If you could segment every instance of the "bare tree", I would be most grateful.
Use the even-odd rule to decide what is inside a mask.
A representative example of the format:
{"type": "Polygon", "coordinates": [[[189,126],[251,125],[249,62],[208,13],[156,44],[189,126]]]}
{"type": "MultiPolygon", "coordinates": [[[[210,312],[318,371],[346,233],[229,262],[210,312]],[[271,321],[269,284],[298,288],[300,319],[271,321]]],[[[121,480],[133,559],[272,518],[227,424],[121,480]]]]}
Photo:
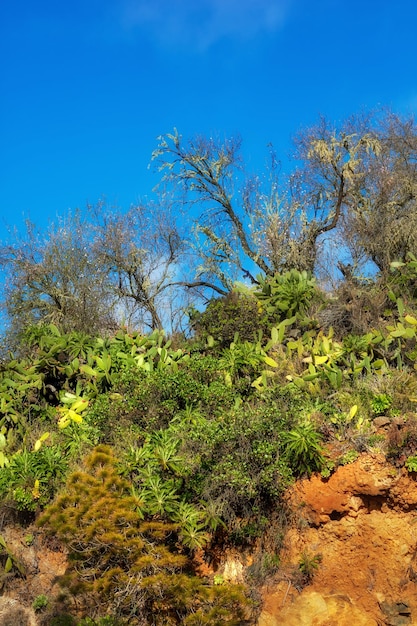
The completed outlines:
{"type": "Polygon", "coordinates": [[[114,307],[108,277],[103,269],[98,263],[92,250],[91,231],[79,212],[75,212],[51,225],[46,233],[41,234],[31,222],[26,222],[26,230],[24,234],[14,233],[10,243],[0,245],[0,262],[5,274],[3,305],[15,333],[32,324],[40,322],[57,324],[64,330],[78,330],[92,333],[105,331],[115,326],[114,307]]]}
{"type": "MultiPolygon", "coordinates": [[[[389,111],[378,112],[367,121],[370,131],[378,143],[379,149],[373,152],[363,161],[361,175],[356,177],[354,188],[350,198],[349,209],[345,214],[343,222],[345,239],[351,251],[353,259],[365,262],[370,259],[384,275],[388,272],[392,261],[405,259],[409,251],[417,255],[417,129],[413,118],[402,118],[389,111]]],[[[361,120],[353,119],[353,125],[359,125],[361,120]]]]}
{"type": "Polygon", "coordinates": [[[128,212],[123,213],[107,209],[101,204],[93,210],[95,230],[94,254],[108,274],[113,286],[113,292],[118,301],[119,314],[131,323],[153,329],[173,328],[176,319],[184,307],[182,281],[187,254],[184,239],[170,209],[159,204],[135,205],[128,212]]]}
{"type": "Polygon", "coordinates": [[[211,139],[198,138],[185,143],[176,131],[160,138],[158,147],[153,154],[164,174],[163,182],[176,188],[193,213],[194,223],[195,245],[201,260],[196,277],[205,277],[211,286],[229,290],[237,278],[247,277],[255,281],[253,273],[259,270],[267,275],[293,268],[314,271],[321,242],[338,227],[362,172],[361,165],[371,152],[377,153],[379,149],[378,139],[369,131],[358,134],[336,133],[323,119],[319,125],[300,134],[296,141],[297,157],[301,165],[281,188],[274,167],[276,160],[272,159],[267,188],[258,177],[248,179],[241,175],[240,142],[232,140],[221,142],[211,139]]]}
{"type": "Polygon", "coordinates": [[[125,212],[107,207],[103,202],[88,208],[82,216],[80,212],[71,213],[50,226],[43,234],[28,221],[24,235],[14,232],[10,243],[0,245],[0,261],[6,276],[2,307],[14,329],[23,329],[32,324],[53,322],[65,331],[79,330],[93,334],[112,331],[121,324],[127,324],[135,328],[166,329],[173,331],[179,327],[190,297],[195,297],[195,293],[190,290],[186,273],[188,257],[185,243],[171,211],[159,205],[138,205],[125,212]]]}
{"type": "Polygon", "coordinates": [[[215,291],[222,293],[230,289],[237,274],[251,275],[252,265],[256,266],[265,273],[270,273],[271,269],[264,258],[257,249],[254,241],[244,223],[245,212],[251,208],[246,204],[242,193],[239,201],[235,205],[235,197],[240,194],[235,188],[235,178],[240,165],[240,142],[236,140],[227,140],[223,142],[199,137],[184,145],[177,131],[159,138],[159,144],[152,157],[157,160],[160,170],[164,172],[163,182],[177,189],[182,199],[194,214],[194,242],[201,260],[194,278],[205,283],[215,291]]]}

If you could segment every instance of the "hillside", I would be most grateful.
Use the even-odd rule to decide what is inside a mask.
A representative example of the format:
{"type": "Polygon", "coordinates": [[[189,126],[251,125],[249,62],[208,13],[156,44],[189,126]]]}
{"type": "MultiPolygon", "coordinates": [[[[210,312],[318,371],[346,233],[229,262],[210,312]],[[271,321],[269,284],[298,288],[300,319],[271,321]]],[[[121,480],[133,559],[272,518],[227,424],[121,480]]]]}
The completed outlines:
{"type": "MultiPolygon", "coordinates": [[[[280,556],[280,569],[259,588],[262,595],[262,611],[256,623],[260,626],[300,626],[347,626],[351,624],[399,626],[416,623],[417,607],[416,521],[417,493],[415,476],[401,470],[394,471],[382,455],[363,454],[352,464],[340,467],[329,480],[316,476],[296,482],[288,494],[297,522],[288,530],[280,556]],[[295,575],[301,559],[305,559],[306,573],[295,575]],[[313,564],[316,557],[317,565],[308,570],[308,563],[313,564]]],[[[9,525],[2,533],[10,549],[25,567],[25,579],[16,579],[1,598],[0,611],[15,616],[10,623],[17,624],[16,612],[20,606],[30,607],[34,599],[44,596],[50,600],[60,593],[55,577],[62,576],[68,566],[67,555],[58,544],[44,538],[36,527],[21,529],[9,525]],[[16,605],[10,604],[9,598],[16,599],[16,605]]],[[[254,553],[233,549],[219,554],[216,563],[208,565],[202,561],[197,569],[200,575],[212,577],[221,576],[225,581],[242,582],[251,570],[254,553]]],[[[26,609],[29,624],[45,623],[42,616],[26,609]]],[[[19,624],[25,624],[24,617],[19,617],[19,624]]]]}
{"type": "Polygon", "coordinates": [[[338,294],[326,295],[307,272],[293,271],[267,279],[257,290],[241,290],[211,302],[203,313],[193,312],[193,336],[167,336],[159,330],[147,335],[124,328],[107,335],[90,336],[79,331],[64,332],[52,324],[29,327],[22,336],[19,351],[4,358],[0,374],[0,462],[2,598],[3,623],[25,623],[84,626],[125,624],[162,625],[341,625],[349,623],[399,625],[417,623],[415,556],[417,402],[417,322],[414,290],[417,262],[411,255],[406,263],[396,263],[385,280],[344,282],[338,294]]]}

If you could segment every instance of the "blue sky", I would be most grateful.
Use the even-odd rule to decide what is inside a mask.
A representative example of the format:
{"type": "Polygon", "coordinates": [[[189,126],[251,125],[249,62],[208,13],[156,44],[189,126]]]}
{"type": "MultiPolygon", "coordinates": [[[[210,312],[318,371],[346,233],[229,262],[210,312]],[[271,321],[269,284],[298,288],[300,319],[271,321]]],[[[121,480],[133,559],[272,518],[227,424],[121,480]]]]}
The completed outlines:
{"type": "Polygon", "coordinates": [[[358,111],[385,104],[402,114],[417,112],[417,2],[411,0],[112,0],[2,0],[0,11],[0,141],[0,237],[4,237],[4,224],[20,225],[25,216],[44,227],[55,216],[104,198],[123,209],[150,195],[157,178],[148,168],[151,152],[157,145],[156,137],[176,127],[184,137],[200,134],[242,137],[244,154],[250,172],[262,171],[267,158],[267,144],[272,142],[279,157],[285,159],[291,151],[291,138],[300,128],[313,124],[321,113],[335,123],[358,111]]]}

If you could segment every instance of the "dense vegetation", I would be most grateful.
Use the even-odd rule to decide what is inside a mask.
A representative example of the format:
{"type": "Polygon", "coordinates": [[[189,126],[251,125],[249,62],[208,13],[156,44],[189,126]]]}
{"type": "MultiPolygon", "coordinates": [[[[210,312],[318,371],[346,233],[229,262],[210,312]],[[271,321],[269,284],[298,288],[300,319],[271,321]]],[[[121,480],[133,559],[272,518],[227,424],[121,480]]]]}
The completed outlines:
{"type": "MultiPolygon", "coordinates": [[[[373,132],[363,119],[356,134],[331,135],[323,124],[320,133],[300,139],[309,165],[296,184],[305,183],[310,203],[322,181],[321,194],[311,214],[299,199],[284,209],[289,220],[302,225],[283,252],[254,251],[255,237],[249,242],[226,189],[230,150],[213,157],[219,146],[196,142],[185,152],[177,135],[162,140],[156,157],[171,156],[169,173],[181,178],[195,202],[217,201],[217,220],[202,222],[210,245],[205,247],[207,265],[194,280],[176,280],[170,273],[185,245],[174,228],[165,232],[163,245],[156,235],[151,256],[146,253],[146,237],[132,241],[144,212],[104,217],[91,239],[76,215],[71,228],[53,228],[42,244],[31,229],[26,248],[21,241],[3,248],[4,263],[16,271],[6,302],[12,324],[6,337],[0,372],[0,494],[4,516],[24,524],[35,521],[69,548],[70,566],[61,581],[68,606],[50,604],[44,615],[45,624],[163,624],[210,625],[254,623],[259,606],[256,588],[266,577],[279,572],[279,552],[289,518],[284,493],[294,479],[319,471],[326,476],[364,451],[383,452],[392,463],[416,472],[417,416],[417,266],[412,229],[400,226],[416,219],[415,127],[389,114],[373,132]],[[351,227],[351,268],[338,259],[344,277],[330,293],[314,275],[320,236],[334,228],[340,232],[351,227]],[[253,561],[241,586],[197,576],[196,554],[208,560],[229,546],[252,552],[253,561]],[[366,239],[377,211],[388,220],[397,215],[396,241],[382,249],[385,231],[366,239]],[[234,283],[224,271],[225,260],[254,278],[244,263],[244,254],[262,271],[251,284],[234,283]],[[229,255],[231,243],[214,228],[226,217],[234,226],[234,235],[243,247],[238,256],[229,255]],[[129,316],[129,297],[142,316],[142,330],[115,317],[115,296],[124,315],[129,316]],[[169,333],[162,330],[167,294],[173,297],[169,333]],[[366,279],[358,273],[362,262],[372,259],[377,269],[366,279]],[[180,332],[174,321],[181,309],[188,320],[185,332],[180,332]],[[190,290],[188,303],[171,291],[174,286],[190,290]],[[306,237],[315,250],[304,264],[306,237]],[[198,305],[198,294],[209,300],[205,307],[198,305]],[[79,612],[70,616],[75,595],[79,612]],[[390,177],[382,179],[382,167],[390,170],[390,177]]],[[[17,576],[22,573],[3,543],[4,570],[17,576]]],[[[303,556],[297,574],[301,579],[307,563],[303,556]]],[[[251,214],[261,211],[259,192],[251,214]]],[[[247,211],[254,188],[244,201],[247,211]]]]}

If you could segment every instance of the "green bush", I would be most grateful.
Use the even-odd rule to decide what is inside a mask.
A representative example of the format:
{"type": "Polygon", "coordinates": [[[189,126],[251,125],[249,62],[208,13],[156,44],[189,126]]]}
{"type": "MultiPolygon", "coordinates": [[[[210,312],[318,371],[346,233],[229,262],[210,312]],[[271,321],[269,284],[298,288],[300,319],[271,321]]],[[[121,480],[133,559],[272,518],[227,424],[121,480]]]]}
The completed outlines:
{"type": "Polygon", "coordinates": [[[304,579],[303,582],[304,584],[308,584],[312,579],[314,575],[318,569],[322,561],[322,554],[317,554],[313,555],[305,551],[301,555],[299,562],[299,569],[302,574],[304,579]]]}
{"type": "Polygon", "coordinates": [[[323,297],[317,286],[315,278],[305,271],[300,272],[296,268],[282,274],[275,274],[274,276],[258,277],[260,288],[255,291],[255,294],[269,318],[274,323],[296,316],[301,321],[308,321],[309,309],[314,302],[318,303],[322,301],[323,297]]]}
{"type": "Polygon", "coordinates": [[[291,472],[281,452],[281,431],[287,427],[287,418],[274,404],[259,402],[254,406],[244,403],[215,419],[202,418],[194,424],[191,430],[185,426],[183,432],[179,427],[178,434],[184,437],[182,452],[190,470],[184,479],[184,488],[190,499],[197,501],[201,499],[215,507],[231,530],[243,518],[249,519],[275,506],[291,478],[291,472]]]}
{"type": "Polygon", "coordinates": [[[417,456],[409,456],[406,461],[405,464],[406,467],[409,472],[417,472],[417,456]]]}
{"type": "Polygon", "coordinates": [[[371,405],[373,413],[378,416],[383,414],[391,407],[392,403],[392,397],[388,394],[382,393],[374,396],[371,401],[371,405]]]}
{"type": "Polygon", "coordinates": [[[13,503],[17,510],[25,512],[33,512],[49,503],[57,490],[61,485],[68,468],[68,463],[61,447],[56,446],[44,446],[38,451],[23,450],[13,456],[8,466],[3,468],[0,473],[0,498],[13,503]]]}
{"type": "Polygon", "coordinates": [[[39,594],[34,600],[32,604],[32,606],[35,611],[39,611],[47,607],[49,603],[48,597],[43,594],[39,594]]]}
{"type": "Polygon", "coordinates": [[[86,416],[86,422],[99,429],[101,433],[101,441],[117,444],[118,428],[123,424],[126,428],[131,424],[136,425],[143,434],[166,428],[175,416],[191,407],[198,408],[204,413],[213,414],[233,406],[236,396],[236,390],[226,384],[224,374],[219,370],[218,358],[194,356],[188,361],[180,365],[176,371],[168,368],[147,373],[131,370],[115,374],[113,387],[110,393],[100,395],[93,403],[86,416]]]}
{"type": "Polygon", "coordinates": [[[253,296],[231,292],[226,296],[211,300],[204,312],[193,311],[190,319],[191,325],[195,332],[197,340],[207,340],[211,335],[220,348],[226,348],[233,342],[237,332],[241,341],[252,341],[260,330],[267,331],[268,327],[267,319],[258,303],[257,299],[253,296]]]}

